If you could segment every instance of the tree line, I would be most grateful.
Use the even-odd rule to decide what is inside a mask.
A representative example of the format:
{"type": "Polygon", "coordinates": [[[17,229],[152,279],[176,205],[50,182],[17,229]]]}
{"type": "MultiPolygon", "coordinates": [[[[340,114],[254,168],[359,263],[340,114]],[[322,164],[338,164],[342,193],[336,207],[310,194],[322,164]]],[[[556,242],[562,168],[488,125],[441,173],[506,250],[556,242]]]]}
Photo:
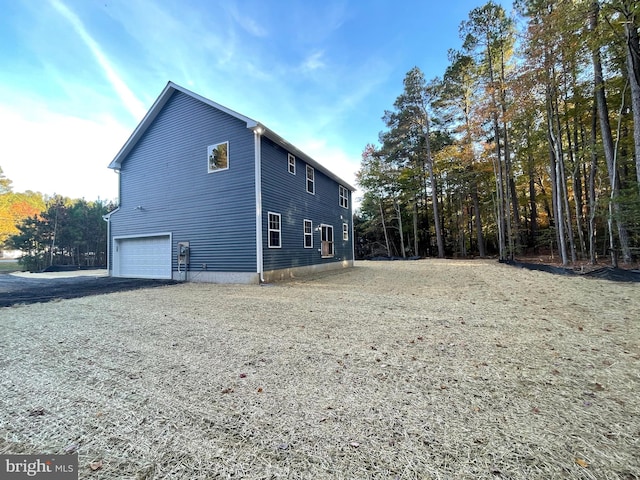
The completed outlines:
{"type": "Polygon", "coordinates": [[[449,63],[442,75],[427,81],[419,67],[412,68],[404,78],[403,91],[383,117],[386,129],[379,134],[378,143],[365,146],[356,181],[365,194],[355,220],[358,256],[496,256],[505,261],[521,255],[554,254],[565,265],[579,261],[597,262],[598,258],[631,263],[640,246],[640,2],[635,0],[516,0],[513,15],[492,1],[472,10],[459,27],[461,46],[448,52],[449,63]]]}
{"type": "Polygon", "coordinates": [[[106,247],[107,225],[102,217],[115,208],[114,203],[99,201],[87,201],[83,199],[72,199],[57,195],[47,197],[35,192],[15,193],[12,188],[12,182],[3,175],[0,167],[0,247],[4,249],[14,249],[23,252],[19,262],[26,271],[41,271],[51,266],[106,267],[106,247]]]}

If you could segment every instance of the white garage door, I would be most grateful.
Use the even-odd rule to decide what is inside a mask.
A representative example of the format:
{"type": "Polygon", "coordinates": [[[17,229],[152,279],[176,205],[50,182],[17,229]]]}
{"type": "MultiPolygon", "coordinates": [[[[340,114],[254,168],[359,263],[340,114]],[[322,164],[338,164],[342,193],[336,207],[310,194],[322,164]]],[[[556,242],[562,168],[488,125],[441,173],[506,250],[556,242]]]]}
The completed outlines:
{"type": "Polygon", "coordinates": [[[169,279],[171,278],[171,241],[169,235],[158,236],[115,239],[114,252],[114,276],[123,277],[169,279]]]}

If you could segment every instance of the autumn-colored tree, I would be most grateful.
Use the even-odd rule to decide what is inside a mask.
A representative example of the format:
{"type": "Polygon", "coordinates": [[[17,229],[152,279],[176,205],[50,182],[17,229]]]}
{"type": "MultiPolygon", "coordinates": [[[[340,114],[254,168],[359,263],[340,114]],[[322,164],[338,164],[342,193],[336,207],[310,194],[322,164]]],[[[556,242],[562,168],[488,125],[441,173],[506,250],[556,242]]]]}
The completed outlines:
{"type": "Polygon", "coordinates": [[[19,193],[13,192],[11,180],[5,177],[0,166],[0,250],[4,246],[7,240],[10,236],[18,233],[17,225],[23,220],[40,212],[44,208],[45,203],[41,195],[30,191],[19,193]]]}
{"type": "Polygon", "coordinates": [[[37,214],[23,219],[17,226],[18,233],[9,237],[6,244],[22,251],[24,256],[20,260],[24,268],[34,271],[41,270],[51,265],[106,266],[106,224],[102,217],[115,206],[98,201],[90,202],[83,200],[74,200],[59,196],[54,196],[48,200],[46,208],[37,214]]]}

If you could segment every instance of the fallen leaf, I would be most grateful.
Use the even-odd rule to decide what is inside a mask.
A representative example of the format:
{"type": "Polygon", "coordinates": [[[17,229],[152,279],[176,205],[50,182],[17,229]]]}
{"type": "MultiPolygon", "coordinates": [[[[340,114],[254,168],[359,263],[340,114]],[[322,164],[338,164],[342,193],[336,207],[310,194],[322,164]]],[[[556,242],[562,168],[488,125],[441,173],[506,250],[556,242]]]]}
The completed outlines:
{"type": "Polygon", "coordinates": [[[262,393],[263,392],[263,388],[261,387],[260,386],[257,390],[258,393],[262,393]]]}
{"type": "Polygon", "coordinates": [[[535,414],[539,414],[540,412],[539,408],[538,407],[534,407],[532,410],[533,413],[535,414]]]}
{"type": "Polygon", "coordinates": [[[98,461],[91,462],[89,465],[89,467],[92,471],[96,471],[102,468],[103,464],[102,460],[98,460],[98,461]]]}
{"type": "Polygon", "coordinates": [[[238,376],[241,378],[246,378],[247,376],[247,374],[246,373],[242,373],[238,376]]]}
{"type": "Polygon", "coordinates": [[[596,382],[593,386],[592,389],[592,390],[597,391],[602,391],[606,389],[600,384],[596,382]]]}
{"type": "Polygon", "coordinates": [[[223,395],[224,394],[228,394],[233,392],[234,391],[233,388],[226,388],[222,390],[223,395]]]}
{"type": "Polygon", "coordinates": [[[580,458],[575,458],[575,463],[584,468],[587,468],[589,465],[590,464],[586,461],[580,458]]]}
{"type": "Polygon", "coordinates": [[[352,447],[357,448],[361,445],[357,442],[351,442],[350,445],[352,447]]]}

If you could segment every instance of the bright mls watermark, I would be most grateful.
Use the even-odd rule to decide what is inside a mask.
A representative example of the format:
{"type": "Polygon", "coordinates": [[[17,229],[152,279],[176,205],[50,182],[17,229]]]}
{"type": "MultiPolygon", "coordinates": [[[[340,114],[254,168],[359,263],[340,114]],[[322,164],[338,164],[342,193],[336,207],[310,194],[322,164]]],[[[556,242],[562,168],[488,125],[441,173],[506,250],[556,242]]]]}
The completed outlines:
{"type": "Polygon", "coordinates": [[[25,479],[46,480],[78,480],[78,459],[77,454],[73,455],[0,455],[0,479],[5,480],[21,480],[25,479]]]}

